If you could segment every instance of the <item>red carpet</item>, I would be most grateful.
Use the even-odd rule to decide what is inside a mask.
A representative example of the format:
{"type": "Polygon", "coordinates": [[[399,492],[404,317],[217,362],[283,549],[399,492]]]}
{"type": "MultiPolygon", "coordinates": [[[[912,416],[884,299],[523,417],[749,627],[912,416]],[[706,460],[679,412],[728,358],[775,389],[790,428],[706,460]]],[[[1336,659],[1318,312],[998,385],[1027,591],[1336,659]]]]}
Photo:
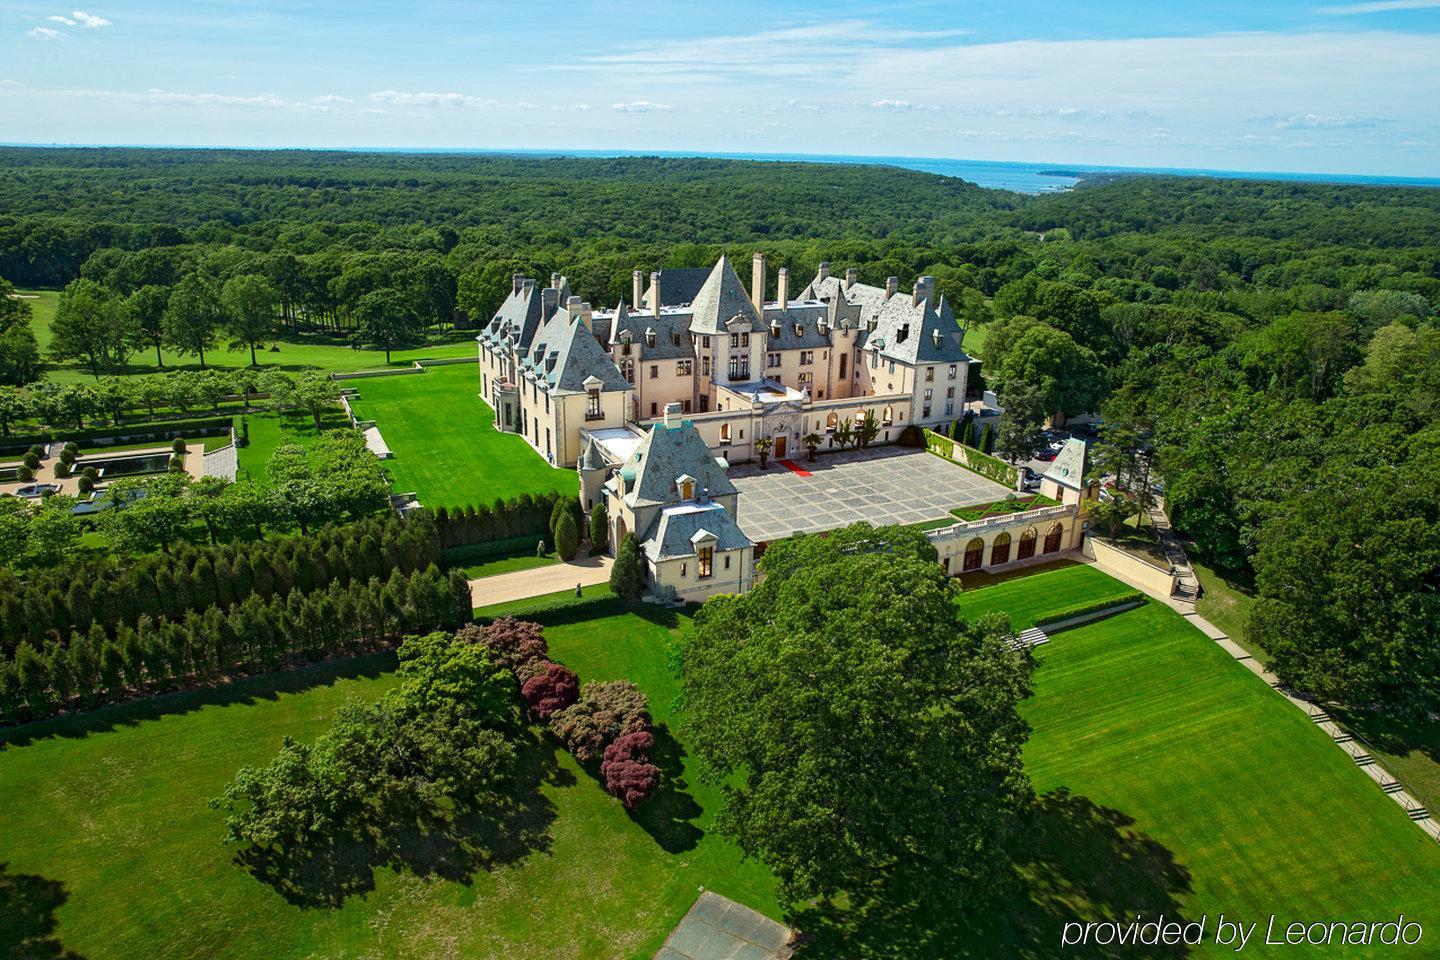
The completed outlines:
{"type": "Polygon", "coordinates": [[[803,477],[809,477],[813,475],[793,461],[786,459],[776,461],[792,472],[803,477]]]}

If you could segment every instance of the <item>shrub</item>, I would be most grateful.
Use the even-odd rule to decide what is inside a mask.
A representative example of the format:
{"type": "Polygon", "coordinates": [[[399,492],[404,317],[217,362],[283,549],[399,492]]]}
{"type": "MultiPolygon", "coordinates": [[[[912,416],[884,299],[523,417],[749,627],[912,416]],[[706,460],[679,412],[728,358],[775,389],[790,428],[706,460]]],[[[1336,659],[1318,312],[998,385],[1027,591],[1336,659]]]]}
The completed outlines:
{"type": "Polygon", "coordinates": [[[68,466],[73,464],[77,458],[77,451],[72,444],[67,444],[62,450],[60,457],[60,461],[68,466]]]}
{"type": "Polygon", "coordinates": [[[638,541],[633,532],[626,534],[619,545],[609,579],[609,584],[613,593],[627,601],[633,601],[645,587],[644,568],[638,541]]]}
{"type": "Polygon", "coordinates": [[[584,684],[577,702],[551,717],[551,728],[576,758],[582,762],[598,761],[612,742],[623,735],[651,730],[651,722],[644,693],[630,681],[619,681],[584,684]]]}
{"type": "Polygon", "coordinates": [[[54,469],[54,474],[57,479],[64,479],[70,477],[70,465],[62,459],[55,464],[54,469]]]}
{"type": "Polygon", "coordinates": [[[548,721],[553,714],[573,704],[579,696],[579,681],[575,673],[562,665],[552,661],[547,663],[541,672],[524,681],[521,690],[522,696],[534,716],[543,721],[548,721]]]}
{"type": "Polygon", "coordinates": [[[608,512],[603,500],[595,504],[589,518],[589,534],[593,551],[598,554],[606,552],[608,548],[608,512]]]}
{"type": "Polygon", "coordinates": [[[27,453],[32,454],[37,458],[43,456],[45,447],[40,444],[36,443],[29,446],[27,453]]]}
{"type": "Polygon", "coordinates": [[[1145,595],[1139,591],[1133,591],[1120,596],[1078,604],[1049,614],[1035,621],[1037,627],[1060,622],[1065,620],[1122,606],[1146,601],[1145,595]]]}
{"type": "Polygon", "coordinates": [[[621,800],[627,809],[633,809],[657,791],[661,772],[650,760],[654,745],[654,735],[647,731],[639,731],[618,737],[605,751],[601,769],[607,791],[621,800]]]}
{"type": "Polygon", "coordinates": [[[79,448],[77,444],[73,441],[68,441],[63,444],[62,453],[71,455],[71,457],[78,456],[79,448]]]}
{"type": "Polygon", "coordinates": [[[903,429],[897,440],[897,446],[912,448],[920,448],[925,446],[925,437],[920,427],[914,424],[910,424],[903,429]]]}
{"type": "Polygon", "coordinates": [[[185,461],[183,456],[178,454],[172,454],[169,459],[168,464],[168,470],[172,473],[179,473],[184,472],[184,465],[185,461]]]}
{"type": "Polygon", "coordinates": [[[177,437],[172,441],[171,448],[175,454],[183,456],[187,451],[187,445],[185,440],[181,437],[177,437]]]}
{"type": "Polygon", "coordinates": [[[560,517],[556,525],[555,536],[556,551],[562,561],[572,561],[578,552],[579,542],[579,531],[573,510],[567,509],[560,517]]]}
{"type": "Polygon", "coordinates": [[[514,670],[529,661],[547,658],[548,648],[541,626],[536,623],[511,617],[500,617],[487,627],[469,626],[462,628],[462,634],[468,639],[473,636],[490,650],[499,661],[514,670]]]}
{"type": "Polygon", "coordinates": [[[36,453],[34,447],[31,450],[26,452],[22,458],[22,464],[32,470],[38,469],[41,461],[39,454],[36,453]]]}
{"type": "MultiPolygon", "coordinates": [[[[89,494],[93,492],[95,487],[95,479],[82,470],[78,480],[78,488],[81,494],[89,494]]],[[[88,470],[94,469],[92,468],[85,468],[88,470]]]]}
{"type": "Polygon", "coordinates": [[[22,464],[17,470],[16,476],[19,481],[23,483],[28,483],[34,481],[35,477],[34,470],[30,467],[22,464]]]}

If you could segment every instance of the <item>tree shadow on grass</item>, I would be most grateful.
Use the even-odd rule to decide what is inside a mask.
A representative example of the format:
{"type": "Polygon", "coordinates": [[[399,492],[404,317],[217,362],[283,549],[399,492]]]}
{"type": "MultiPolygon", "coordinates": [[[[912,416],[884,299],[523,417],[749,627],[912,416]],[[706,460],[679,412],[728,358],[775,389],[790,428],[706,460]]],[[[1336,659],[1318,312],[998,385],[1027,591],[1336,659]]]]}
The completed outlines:
{"type": "Polygon", "coordinates": [[[1191,874],[1165,846],[1134,829],[1131,817],[1061,789],[1040,797],[1012,849],[1007,880],[980,894],[947,891],[923,876],[912,882],[888,878],[856,896],[844,907],[828,903],[803,909],[789,918],[806,940],[797,957],[838,957],[889,960],[1009,958],[1044,960],[1061,955],[1088,958],[1177,958],[1189,955],[1186,945],[1116,945],[1060,946],[1065,922],[1151,920],[1186,922],[1182,904],[1191,889],[1191,874]]]}
{"type": "Polygon", "coordinates": [[[654,726],[655,745],[652,760],[662,773],[661,785],[657,793],[631,813],[632,819],[648,833],[666,853],[676,854],[695,848],[703,837],[703,831],[694,824],[703,811],[688,791],[683,767],[684,749],[663,723],[654,726]]]}
{"type": "Polygon", "coordinates": [[[236,853],[235,861],[294,905],[312,908],[338,908],[350,897],[374,890],[376,869],[386,868],[408,872],[423,878],[469,884],[477,874],[520,862],[533,854],[548,854],[551,849],[550,827],[556,816],[555,806],[541,790],[541,786],[567,787],[575,784],[575,777],[556,762],[555,746],[542,736],[528,734],[519,746],[515,779],[502,807],[464,816],[452,822],[394,824],[379,832],[350,832],[329,837],[323,842],[279,852],[248,847],[236,853]]]}
{"type": "Polygon", "coordinates": [[[80,738],[168,716],[189,713],[208,706],[250,705],[262,701],[276,701],[283,694],[293,694],[351,679],[376,679],[396,668],[396,654],[388,651],[327,661],[296,668],[249,676],[216,686],[173,692],[98,708],[94,710],[0,731],[0,752],[9,747],[22,747],[53,737],[80,738]]]}
{"type": "Polygon", "coordinates": [[[56,913],[69,897],[62,883],[39,876],[11,872],[8,863],[0,863],[0,960],[84,960],[79,955],[65,948],[56,935],[58,924],[56,913]]]}

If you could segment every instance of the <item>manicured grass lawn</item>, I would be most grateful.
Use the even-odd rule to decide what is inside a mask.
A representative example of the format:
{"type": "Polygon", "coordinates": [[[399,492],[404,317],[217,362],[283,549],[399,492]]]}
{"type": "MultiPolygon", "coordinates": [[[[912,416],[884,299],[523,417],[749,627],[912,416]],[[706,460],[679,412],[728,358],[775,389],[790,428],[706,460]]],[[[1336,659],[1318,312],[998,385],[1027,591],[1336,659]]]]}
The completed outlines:
{"type": "Polygon", "coordinates": [[[1264,661],[1266,652],[1247,638],[1245,622],[1254,599],[1253,584],[1246,579],[1237,579],[1196,561],[1192,550],[1190,554],[1191,562],[1202,586],[1201,596],[1196,605],[1196,611],[1252,654],[1264,661]]]}
{"type": "MultiPolygon", "coordinates": [[[[665,725],[663,761],[675,772],[674,788],[635,820],[563,751],[542,750],[549,847],[465,883],[380,870],[373,890],[352,896],[338,909],[297,908],[229,859],[222,816],[205,805],[244,764],[266,761],[287,734],[308,741],[323,731],[337,706],[352,700],[373,700],[393,683],[391,657],[282,675],[279,693],[274,678],[257,678],[227,693],[174,697],[162,706],[118,707],[86,718],[22,731],[20,740],[0,750],[0,806],[8,818],[0,837],[0,891],[11,876],[41,877],[62,884],[58,936],[67,948],[92,960],[117,958],[462,957],[650,957],[704,886],[774,913],[773,882],[758,864],[741,864],[736,848],[704,831],[714,813],[718,791],[695,784],[681,748],[667,734],[676,687],[667,667],[671,632],[684,618],[648,608],[632,613],[618,609],[598,619],[547,627],[552,653],[590,680],[629,676],[647,690],[656,720],[665,725]]],[[[6,914],[0,911],[0,956],[5,954],[6,914]]]]}
{"type": "Polygon", "coordinates": [[[531,553],[485,559],[472,562],[455,567],[463,571],[468,579],[474,579],[549,566],[559,562],[558,557],[553,553],[538,557],[531,553]]]}
{"type": "Polygon", "coordinates": [[[962,342],[963,350],[972,357],[979,357],[989,329],[982,325],[976,325],[965,331],[962,342]]]}
{"type": "MultiPolygon", "coordinates": [[[[270,484],[267,469],[268,462],[278,447],[286,443],[309,444],[319,435],[312,417],[305,413],[292,411],[281,414],[253,414],[248,417],[249,444],[237,448],[238,480],[248,480],[264,485],[270,484]]],[[[322,417],[322,429],[349,429],[349,423],[340,407],[336,406],[322,417]]],[[[237,433],[240,429],[241,421],[237,420],[237,433]]]]}
{"type": "MultiPolygon", "coordinates": [[[[267,343],[267,349],[256,356],[261,367],[292,371],[316,369],[328,372],[345,372],[386,368],[384,351],[353,349],[343,340],[316,335],[305,335],[298,338],[282,339],[267,343]],[[269,351],[270,346],[280,347],[277,352],[269,351]]],[[[453,331],[421,347],[392,352],[390,367],[410,366],[415,360],[475,356],[475,331],[453,331]]],[[[26,301],[32,306],[32,324],[43,355],[52,340],[50,328],[59,291],[28,290],[21,293],[37,295],[38,299],[26,301]]],[[[248,366],[250,358],[249,350],[233,351],[221,347],[206,353],[207,367],[236,368],[248,366]]],[[[88,372],[72,364],[50,363],[46,377],[61,382],[83,382],[91,379],[88,372]]],[[[155,364],[155,351],[151,348],[138,351],[131,359],[128,375],[163,373],[155,364]]],[[[198,358],[163,350],[165,369],[199,369],[198,358]]]]}
{"type": "Polygon", "coordinates": [[[1033,626],[1036,620],[1049,613],[1067,609],[1090,601],[1134,593],[1133,589],[1089,565],[1072,564],[1050,568],[1027,574],[1023,571],[992,585],[986,585],[976,577],[967,576],[960,602],[961,611],[971,620],[988,613],[1004,611],[1009,614],[1014,628],[1020,630],[1033,626]]]}
{"type": "Polygon", "coordinates": [[[394,492],[418,492],[421,502],[431,508],[487,503],[529,492],[558,491],[572,493],[579,488],[575,471],[551,468],[521,437],[496,431],[492,409],[479,398],[476,366],[468,364],[432,368],[425,374],[350,381],[359,389],[361,399],[351,402],[357,418],[374,420],[395,457],[383,464],[394,481],[394,492]]]}

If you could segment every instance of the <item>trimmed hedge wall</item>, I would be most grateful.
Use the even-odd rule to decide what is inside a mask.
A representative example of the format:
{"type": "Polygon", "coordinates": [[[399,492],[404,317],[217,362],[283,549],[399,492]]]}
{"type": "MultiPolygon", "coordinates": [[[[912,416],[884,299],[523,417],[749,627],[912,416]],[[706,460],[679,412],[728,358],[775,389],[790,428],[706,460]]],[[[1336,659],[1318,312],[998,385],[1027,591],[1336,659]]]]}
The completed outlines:
{"type": "Polygon", "coordinates": [[[233,425],[233,419],[229,417],[212,417],[203,419],[157,422],[116,427],[112,425],[81,430],[51,430],[36,434],[14,435],[0,439],[0,453],[23,452],[33,444],[45,444],[58,440],[80,443],[110,438],[119,443],[158,441],[168,441],[174,438],[227,434],[233,425]]]}
{"type": "Polygon", "coordinates": [[[1017,469],[1001,460],[926,429],[925,433],[927,449],[932,453],[995,482],[1013,489],[1018,485],[1019,473],[1017,469]]]}
{"type": "Polygon", "coordinates": [[[1091,613],[1100,612],[1124,605],[1145,601],[1146,595],[1139,590],[1118,596],[1077,605],[1049,614],[1035,621],[1035,626],[1041,627],[1091,613]]]}

